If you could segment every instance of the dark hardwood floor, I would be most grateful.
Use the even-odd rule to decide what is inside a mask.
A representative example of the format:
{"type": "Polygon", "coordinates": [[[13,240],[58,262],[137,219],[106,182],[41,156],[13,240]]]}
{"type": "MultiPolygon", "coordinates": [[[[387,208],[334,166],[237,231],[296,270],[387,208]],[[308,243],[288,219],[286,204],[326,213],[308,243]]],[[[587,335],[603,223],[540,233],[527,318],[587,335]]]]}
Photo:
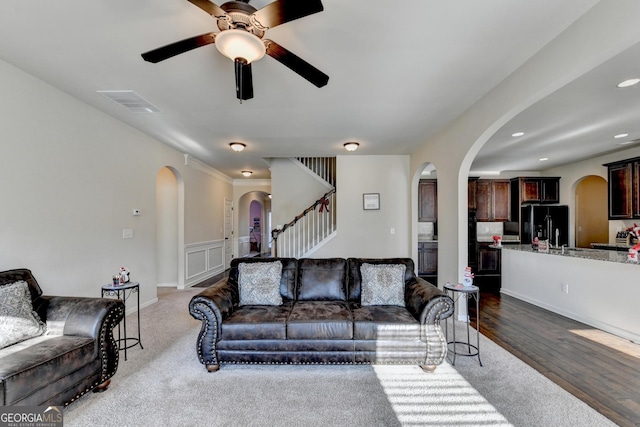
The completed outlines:
{"type": "MultiPolygon", "coordinates": [[[[620,426],[640,426],[640,346],[564,317],[509,296],[491,292],[482,292],[480,299],[480,331],[487,337],[620,426]]],[[[469,312],[475,326],[475,305],[469,312]]]]}

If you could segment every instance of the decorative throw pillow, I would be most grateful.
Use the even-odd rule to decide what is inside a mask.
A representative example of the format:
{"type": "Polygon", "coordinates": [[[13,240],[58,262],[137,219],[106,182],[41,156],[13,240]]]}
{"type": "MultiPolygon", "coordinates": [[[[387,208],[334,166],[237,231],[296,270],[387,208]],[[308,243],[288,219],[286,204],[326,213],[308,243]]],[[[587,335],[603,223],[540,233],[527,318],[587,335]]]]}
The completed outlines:
{"type": "Polygon", "coordinates": [[[379,305],[392,305],[405,307],[404,296],[404,278],[406,266],[402,264],[373,264],[363,263],[361,267],[362,282],[361,303],[364,306],[379,305]]]}
{"type": "Polygon", "coordinates": [[[0,348],[4,348],[16,343],[41,335],[45,332],[46,327],[32,307],[31,295],[29,291],[28,284],[24,281],[21,281],[0,287],[0,348]]]}
{"type": "Polygon", "coordinates": [[[282,264],[279,260],[272,262],[239,263],[238,267],[239,275],[239,291],[240,305],[281,305],[283,302],[280,292],[280,283],[282,272],[282,264]]]}

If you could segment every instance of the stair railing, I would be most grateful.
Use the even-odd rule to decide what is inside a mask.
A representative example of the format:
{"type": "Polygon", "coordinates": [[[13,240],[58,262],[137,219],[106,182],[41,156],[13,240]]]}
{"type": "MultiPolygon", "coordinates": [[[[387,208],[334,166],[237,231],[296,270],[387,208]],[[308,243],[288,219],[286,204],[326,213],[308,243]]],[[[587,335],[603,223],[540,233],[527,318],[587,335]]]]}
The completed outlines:
{"type": "Polygon", "coordinates": [[[293,220],[286,224],[280,229],[275,229],[271,231],[272,239],[272,246],[275,257],[282,257],[301,258],[325,239],[329,237],[336,229],[335,196],[336,191],[335,188],[325,194],[293,219],[293,220]]]}
{"type": "Polygon", "coordinates": [[[336,187],[336,157],[297,157],[296,159],[333,187],[336,187]]]}

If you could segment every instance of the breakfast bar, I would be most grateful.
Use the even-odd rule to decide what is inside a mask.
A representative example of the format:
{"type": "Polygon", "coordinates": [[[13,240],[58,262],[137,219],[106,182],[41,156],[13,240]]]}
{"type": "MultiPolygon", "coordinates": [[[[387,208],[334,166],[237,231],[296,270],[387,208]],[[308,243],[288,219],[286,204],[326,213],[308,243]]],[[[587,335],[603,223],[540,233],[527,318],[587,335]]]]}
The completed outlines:
{"type": "Polygon", "coordinates": [[[627,253],[622,251],[579,248],[554,248],[548,253],[537,252],[529,245],[507,245],[502,250],[502,285],[501,292],[527,302],[640,344],[640,312],[637,308],[637,303],[640,299],[640,264],[627,260],[627,253]]]}

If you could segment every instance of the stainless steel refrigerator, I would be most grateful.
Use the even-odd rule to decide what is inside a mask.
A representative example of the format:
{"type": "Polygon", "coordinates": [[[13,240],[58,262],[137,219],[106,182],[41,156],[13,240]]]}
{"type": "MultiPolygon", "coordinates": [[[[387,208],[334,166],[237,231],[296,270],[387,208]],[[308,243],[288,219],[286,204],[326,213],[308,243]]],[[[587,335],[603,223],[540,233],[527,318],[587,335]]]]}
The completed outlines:
{"type": "Polygon", "coordinates": [[[527,205],[521,207],[521,231],[520,238],[522,244],[527,244],[532,242],[533,237],[537,236],[540,239],[548,239],[550,245],[556,246],[569,245],[569,208],[565,205],[552,205],[548,206],[542,205],[527,205]]]}

